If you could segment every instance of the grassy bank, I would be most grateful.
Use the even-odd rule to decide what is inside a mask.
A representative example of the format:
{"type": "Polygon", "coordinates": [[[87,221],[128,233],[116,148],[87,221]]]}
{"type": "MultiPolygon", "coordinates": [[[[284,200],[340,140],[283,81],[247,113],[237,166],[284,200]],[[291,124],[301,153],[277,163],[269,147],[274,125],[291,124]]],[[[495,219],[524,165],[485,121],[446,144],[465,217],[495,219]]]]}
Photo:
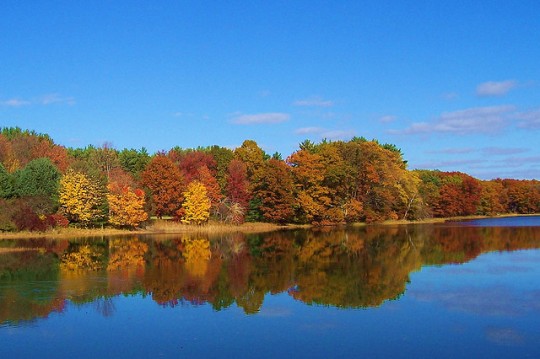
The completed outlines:
{"type": "Polygon", "coordinates": [[[32,232],[28,231],[12,232],[0,232],[0,239],[13,239],[36,238],[62,238],[115,236],[135,234],[208,234],[247,233],[258,233],[269,232],[283,229],[300,228],[306,228],[310,226],[291,225],[283,226],[270,223],[245,223],[240,225],[236,225],[219,223],[209,223],[201,226],[181,224],[177,222],[166,220],[156,220],[143,229],[137,229],[131,230],[127,229],[103,228],[75,228],[71,227],[65,228],[57,228],[42,232],[32,232]]]}
{"type": "MultiPolygon", "coordinates": [[[[15,232],[0,232],[0,239],[15,239],[34,238],[38,237],[43,238],[58,238],[91,237],[114,236],[136,234],[207,234],[248,233],[262,233],[285,229],[311,228],[311,225],[288,225],[284,226],[270,223],[246,223],[239,225],[227,224],[216,222],[212,222],[201,226],[184,224],[168,220],[153,220],[152,223],[143,229],[130,230],[126,229],[104,228],[57,228],[42,232],[31,232],[27,231],[15,232]]],[[[534,216],[540,214],[506,214],[497,216],[475,216],[440,218],[431,218],[417,221],[397,220],[371,224],[384,226],[393,225],[426,224],[432,224],[463,220],[521,216],[534,216]]],[[[366,226],[368,224],[362,223],[355,223],[350,225],[354,227],[366,226]]]]}

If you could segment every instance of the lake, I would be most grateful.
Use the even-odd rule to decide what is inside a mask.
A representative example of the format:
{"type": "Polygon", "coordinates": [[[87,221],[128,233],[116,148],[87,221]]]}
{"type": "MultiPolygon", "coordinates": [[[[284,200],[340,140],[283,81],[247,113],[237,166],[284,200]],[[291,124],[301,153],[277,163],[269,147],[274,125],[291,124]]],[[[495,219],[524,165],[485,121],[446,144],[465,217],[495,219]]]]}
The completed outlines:
{"type": "Polygon", "coordinates": [[[196,357],[274,358],[279,357],[330,358],[462,358],[540,358],[540,217],[514,217],[436,224],[295,230],[251,235],[193,236],[171,235],[59,240],[0,240],[0,358],[196,357]]]}

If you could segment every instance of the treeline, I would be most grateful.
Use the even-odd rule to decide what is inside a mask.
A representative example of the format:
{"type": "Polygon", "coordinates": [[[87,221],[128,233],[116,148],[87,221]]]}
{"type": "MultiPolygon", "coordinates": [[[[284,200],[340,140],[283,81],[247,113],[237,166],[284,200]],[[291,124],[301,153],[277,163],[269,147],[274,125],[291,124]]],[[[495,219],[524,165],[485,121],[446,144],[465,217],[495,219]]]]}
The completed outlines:
{"type": "Polygon", "coordinates": [[[68,148],[55,144],[49,136],[18,128],[2,128],[0,134],[0,231],[37,230],[70,224],[92,226],[108,223],[122,227],[137,227],[151,217],[171,217],[185,223],[203,224],[210,219],[223,222],[264,221],[278,223],[307,223],[322,225],[364,221],[369,223],[393,219],[415,220],[436,217],[540,212],[540,181],[501,179],[482,181],[463,173],[421,170],[409,171],[402,153],[396,146],[356,137],[348,141],[303,142],[295,152],[284,160],[278,152],[271,156],[259,147],[255,141],[247,140],[234,150],[218,146],[185,149],[177,147],[151,155],[145,148],[116,150],[107,144],[100,147],[68,148]]]}

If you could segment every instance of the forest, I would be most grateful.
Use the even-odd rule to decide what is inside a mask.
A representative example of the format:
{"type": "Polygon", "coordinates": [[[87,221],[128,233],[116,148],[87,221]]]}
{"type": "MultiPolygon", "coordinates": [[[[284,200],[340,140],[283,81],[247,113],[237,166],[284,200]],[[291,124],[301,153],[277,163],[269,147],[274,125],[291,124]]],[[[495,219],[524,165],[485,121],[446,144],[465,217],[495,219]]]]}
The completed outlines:
{"type": "Polygon", "coordinates": [[[540,181],[533,180],[499,179],[480,180],[462,172],[444,172],[436,170],[409,170],[401,150],[397,146],[359,137],[346,141],[301,142],[297,150],[284,159],[280,153],[268,154],[254,141],[248,139],[235,149],[216,146],[187,149],[177,147],[151,154],[145,148],[117,150],[107,142],[100,147],[68,148],[55,143],[50,136],[14,127],[0,128],[0,232],[21,231],[43,231],[50,228],[71,226],[90,227],[107,225],[122,228],[142,227],[153,218],[166,218],[188,224],[203,225],[209,221],[224,223],[260,222],[310,224],[321,226],[359,222],[373,223],[389,220],[420,220],[428,218],[480,215],[527,214],[540,212],[540,181]]]}

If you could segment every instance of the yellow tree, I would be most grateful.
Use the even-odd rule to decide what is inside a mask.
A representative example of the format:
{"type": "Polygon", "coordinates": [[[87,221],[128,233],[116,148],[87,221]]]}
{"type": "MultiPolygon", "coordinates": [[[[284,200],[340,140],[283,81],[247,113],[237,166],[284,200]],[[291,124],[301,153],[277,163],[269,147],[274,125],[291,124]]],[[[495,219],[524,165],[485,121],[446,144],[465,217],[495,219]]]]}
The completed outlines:
{"type": "Polygon", "coordinates": [[[81,245],[77,250],[65,253],[62,257],[60,265],[60,269],[65,270],[73,271],[82,270],[99,270],[103,268],[103,261],[105,253],[99,247],[95,246],[85,245],[81,245]]]}
{"type": "Polygon", "coordinates": [[[107,186],[109,191],[107,198],[109,205],[109,222],[114,225],[121,226],[137,227],[141,222],[145,221],[148,217],[147,213],[144,211],[145,199],[145,193],[140,189],[133,190],[128,186],[121,186],[115,183],[112,183],[107,186]]]}
{"type": "Polygon", "coordinates": [[[109,259],[107,269],[110,270],[124,269],[130,267],[144,267],[146,263],[144,257],[148,250],[148,245],[135,237],[128,240],[122,239],[111,239],[109,242],[109,259]]]}
{"type": "Polygon", "coordinates": [[[59,201],[61,210],[71,222],[78,222],[86,225],[92,221],[98,220],[101,216],[102,212],[100,207],[103,203],[104,197],[103,192],[98,183],[90,178],[85,174],[80,172],[76,172],[70,169],[66,173],[60,180],[59,201]]]}
{"type": "Polygon", "coordinates": [[[205,239],[193,239],[183,238],[181,242],[184,242],[184,250],[182,255],[186,261],[186,268],[193,276],[198,277],[202,277],[206,274],[208,267],[208,263],[211,257],[210,242],[205,239]]]}
{"type": "Polygon", "coordinates": [[[183,193],[185,200],[182,206],[184,212],[184,216],[181,222],[190,224],[193,223],[199,225],[207,221],[210,213],[211,203],[207,195],[206,187],[200,181],[193,181],[188,185],[187,190],[183,193]]]}

